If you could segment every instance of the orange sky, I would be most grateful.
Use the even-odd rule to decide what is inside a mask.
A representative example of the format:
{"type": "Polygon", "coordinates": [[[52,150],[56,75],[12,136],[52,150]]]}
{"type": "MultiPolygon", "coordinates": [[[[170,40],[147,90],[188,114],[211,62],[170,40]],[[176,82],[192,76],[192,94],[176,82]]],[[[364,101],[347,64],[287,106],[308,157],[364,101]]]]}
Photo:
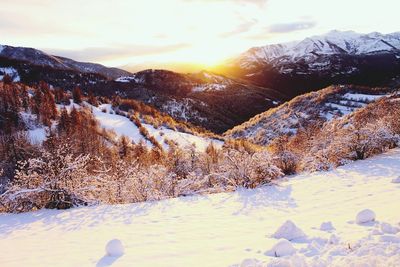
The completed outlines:
{"type": "Polygon", "coordinates": [[[397,0],[364,1],[356,0],[194,0],[88,0],[84,1],[72,0],[2,0],[0,7],[0,33],[2,37],[2,44],[33,47],[55,54],[79,60],[103,63],[110,66],[135,66],[135,68],[166,66],[176,63],[183,68],[189,63],[201,68],[214,65],[251,47],[303,38],[311,35],[324,33],[333,29],[363,32],[379,31],[386,33],[400,30],[400,21],[397,14],[399,5],[397,0]]]}

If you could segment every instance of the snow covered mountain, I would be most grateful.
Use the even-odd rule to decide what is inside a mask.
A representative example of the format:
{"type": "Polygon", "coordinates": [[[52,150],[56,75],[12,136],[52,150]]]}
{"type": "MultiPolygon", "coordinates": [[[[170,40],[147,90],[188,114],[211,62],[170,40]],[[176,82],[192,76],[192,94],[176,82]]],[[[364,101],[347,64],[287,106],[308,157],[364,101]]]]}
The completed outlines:
{"type": "Polygon", "coordinates": [[[68,210],[42,210],[21,214],[0,214],[0,234],[1,266],[13,267],[22,266],[131,266],[133,262],[137,266],[250,266],[254,267],[263,266],[347,266],[396,267],[400,260],[400,215],[397,211],[400,199],[398,179],[400,164],[400,149],[394,149],[382,155],[341,167],[333,171],[299,175],[289,178],[278,185],[272,185],[250,190],[242,189],[235,192],[201,196],[182,197],[168,200],[122,205],[105,205],[75,208],[68,210]],[[105,253],[106,244],[113,239],[121,240],[124,253],[116,258],[105,253]],[[356,222],[357,214],[364,209],[370,209],[374,216],[364,223],[356,222]],[[67,255],[61,261],[59,255],[67,255]]]}
{"type": "Polygon", "coordinates": [[[374,33],[366,34],[361,34],[350,31],[332,31],[324,35],[310,37],[301,41],[263,46],[252,48],[238,57],[228,62],[224,72],[253,82],[259,85],[276,89],[291,97],[330,85],[339,83],[346,84],[352,83],[373,86],[378,85],[383,86],[398,84],[400,75],[400,32],[389,34],[374,33]]]}
{"type": "Polygon", "coordinates": [[[84,73],[93,73],[100,74],[110,79],[114,79],[121,76],[125,76],[130,75],[130,73],[121,69],[116,68],[112,68],[106,67],[100,64],[80,62],[67,58],[51,55],[39,50],[32,48],[19,47],[15,47],[4,45],[0,45],[0,57],[22,61],[29,62],[30,64],[64,70],[69,70],[78,71],[84,73]]]}
{"type": "Polygon", "coordinates": [[[263,46],[264,47],[253,48],[241,55],[238,60],[241,67],[245,69],[251,69],[261,63],[265,63],[270,64],[279,69],[280,73],[289,73],[294,70],[285,67],[286,64],[293,63],[297,63],[301,62],[309,65],[311,70],[317,71],[325,69],[329,67],[329,61],[323,62],[318,61],[324,56],[333,55],[368,55],[384,53],[392,53],[400,56],[400,32],[385,35],[376,32],[368,34],[361,34],[350,31],[343,32],[337,31],[332,31],[324,35],[307,38],[299,42],[294,42],[263,46]]]}

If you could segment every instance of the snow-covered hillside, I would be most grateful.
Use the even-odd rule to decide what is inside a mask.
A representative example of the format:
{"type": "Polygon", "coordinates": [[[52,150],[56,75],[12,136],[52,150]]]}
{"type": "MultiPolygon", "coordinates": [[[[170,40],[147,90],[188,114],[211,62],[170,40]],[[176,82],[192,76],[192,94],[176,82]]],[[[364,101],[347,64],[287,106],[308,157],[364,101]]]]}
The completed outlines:
{"type": "MultiPolygon", "coordinates": [[[[83,106],[88,107],[91,111],[94,117],[98,122],[100,127],[112,132],[115,133],[115,141],[124,136],[128,138],[136,144],[142,142],[150,148],[154,147],[148,138],[141,133],[137,125],[126,116],[118,115],[111,105],[112,104],[102,104],[97,107],[91,105],[84,101],[83,106]]],[[[186,148],[193,147],[198,151],[204,151],[211,143],[217,147],[222,147],[223,141],[183,132],[163,126],[156,128],[152,125],[141,120],[141,124],[148,132],[150,136],[154,137],[157,142],[165,149],[169,149],[168,141],[173,141],[179,148],[186,148]]],[[[80,110],[81,106],[76,104],[72,102],[67,106],[59,105],[59,109],[65,108],[70,112],[73,107],[80,110]]],[[[35,131],[30,131],[29,134],[33,142],[37,137],[35,131]]],[[[40,128],[40,133],[44,131],[40,128]]]]}
{"type": "MultiPolygon", "coordinates": [[[[348,165],[332,171],[289,177],[279,184],[255,189],[204,196],[185,197],[157,202],[149,202],[138,204],[74,208],[66,211],[44,210],[22,214],[0,214],[0,267],[25,266],[221,266],[308,266],[397,266],[400,261],[400,214],[397,209],[400,198],[400,183],[395,183],[400,167],[400,149],[394,149],[380,156],[348,165]],[[115,238],[121,239],[125,253],[118,258],[105,255],[106,243],[115,238]],[[375,220],[360,224],[356,223],[357,213],[365,209],[371,209],[376,216],[375,220]],[[277,236],[287,238],[291,241],[278,240],[277,236]]],[[[368,219],[368,211],[357,218],[368,219]]]]}
{"type": "Polygon", "coordinates": [[[324,122],[350,114],[356,110],[364,107],[368,104],[395,93],[390,92],[386,89],[365,91],[366,88],[353,86],[343,86],[332,86],[319,91],[310,93],[296,97],[292,100],[258,115],[226,132],[225,136],[236,138],[244,138],[258,144],[265,145],[277,137],[283,134],[292,134],[296,133],[298,129],[305,128],[310,124],[319,121],[324,122]]]}
{"type": "MultiPolygon", "coordinates": [[[[146,143],[150,148],[152,145],[140,132],[138,127],[126,117],[121,115],[117,115],[112,109],[110,104],[104,104],[97,107],[90,106],[94,116],[98,121],[101,127],[105,128],[105,129],[114,131],[117,135],[119,137],[125,136],[129,138],[135,143],[137,144],[142,141],[146,143]]],[[[151,136],[153,136],[165,149],[169,149],[166,143],[166,139],[175,142],[178,146],[182,148],[194,146],[198,151],[205,151],[208,145],[212,143],[219,147],[221,146],[223,142],[218,140],[202,137],[187,133],[180,132],[176,130],[169,129],[163,126],[156,128],[149,124],[142,122],[143,128],[144,126],[151,136]]]]}
{"type": "Polygon", "coordinates": [[[329,68],[330,64],[329,60],[317,61],[322,56],[326,56],[338,54],[341,55],[363,55],[386,52],[391,52],[400,53],[400,33],[384,34],[379,33],[361,34],[351,31],[332,31],[326,34],[318,36],[313,36],[300,41],[270,45],[253,48],[242,54],[237,60],[242,68],[246,69],[250,69],[261,63],[266,63],[271,64],[275,67],[281,66],[281,72],[285,73],[291,70],[283,67],[285,64],[302,62],[308,64],[311,69],[319,70],[329,68]]]}

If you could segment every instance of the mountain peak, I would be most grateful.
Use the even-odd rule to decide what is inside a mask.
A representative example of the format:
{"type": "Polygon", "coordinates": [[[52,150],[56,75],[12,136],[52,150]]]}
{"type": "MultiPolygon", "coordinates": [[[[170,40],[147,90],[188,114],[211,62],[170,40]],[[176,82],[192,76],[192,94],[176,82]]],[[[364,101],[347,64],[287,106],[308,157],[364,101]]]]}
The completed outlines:
{"type": "Polygon", "coordinates": [[[325,34],[312,36],[299,41],[277,44],[268,45],[260,47],[251,48],[235,60],[243,69],[251,69],[256,65],[262,63],[275,65],[290,63],[295,63],[300,61],[313,62],[322,55],[358,55],[394,52],[400,51],[400,34],[396,33],[390,34],[383,34],[376,32],[366,34],[362,34],[351,31],[344,31],[334,30],[325,34]]]}

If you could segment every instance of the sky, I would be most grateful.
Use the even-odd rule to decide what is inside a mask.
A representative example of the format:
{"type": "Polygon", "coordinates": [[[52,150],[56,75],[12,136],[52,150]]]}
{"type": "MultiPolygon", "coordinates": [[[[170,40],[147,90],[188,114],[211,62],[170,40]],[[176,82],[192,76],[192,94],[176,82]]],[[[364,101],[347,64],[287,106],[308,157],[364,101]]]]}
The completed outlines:
{"type": "Polygon", "coordinates": [[[1,44],[31,47],[37,48],[52,54],[68,57],[76,60],[101,63],[107,65],[135,69],[165,67],[177,70],[213,66],[252,47],[295,40],[300,40],[308,36],[322,34],[332,30],[351,30],[362,33],[377,31],[384,33],[400,31],[400,22],[398,15],[400,3],[396,0],[217,0],[69,0],[0,0],[0,28],[1,44]]]}

